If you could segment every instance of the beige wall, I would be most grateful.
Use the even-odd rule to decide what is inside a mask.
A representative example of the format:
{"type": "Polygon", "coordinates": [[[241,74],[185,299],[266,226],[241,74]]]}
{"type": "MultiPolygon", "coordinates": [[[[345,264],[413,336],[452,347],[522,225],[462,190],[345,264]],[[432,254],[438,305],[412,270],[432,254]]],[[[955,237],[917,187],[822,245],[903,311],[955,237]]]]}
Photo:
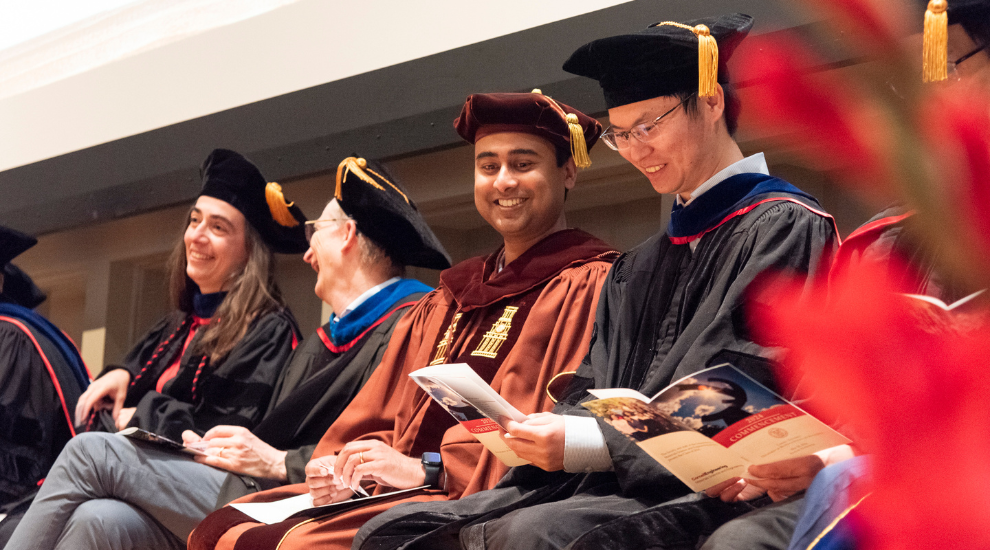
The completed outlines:
{"type": "MultiPolygon", "coordinates": [[[[186,206],[157,211],[74,230],[42,236],[38,245],[16,261],[50,294],[40,310],[81,344],[84,332],[90,331],[84,352],[94,371],[119,359],[166,310],[164,260],[180,235],[186,206]]],[[[593,166],[580,174],[577,187],[571,192],[566,205],[569,225],[585,229],[624,251],[666,226],[673,199],[655,194],[645,179],[616,153],[600,145],[592,152],[593,166]]],[[[455,261],[494,250],[501,240],[474,210],[472,148],[460,147],[390,162],[392,172],[406,187],[455,261]]],[[[867,213],[831,185],[823,174],[794,165],[782,152],[767,152],[772,173],[786,178],[820,198],[827,209],[835,214],[844,235],[864,220],[867,213]]],[[[278,257],[278,281],[306,336],[320,324],[324,308],[313,292],[315,273],[296,256],[278,257]]],[[[283,184],[287,196],[298,203],[308,216],[315,219],[332,193],[334,165],[324,174],[283,184]]],[[[436,284],[439,272],[413,268],[408,274],[430,284],[436,284]]],[[[742,138],[742,147],[747,154],[760,150],[763,144],[742,138]]]]}

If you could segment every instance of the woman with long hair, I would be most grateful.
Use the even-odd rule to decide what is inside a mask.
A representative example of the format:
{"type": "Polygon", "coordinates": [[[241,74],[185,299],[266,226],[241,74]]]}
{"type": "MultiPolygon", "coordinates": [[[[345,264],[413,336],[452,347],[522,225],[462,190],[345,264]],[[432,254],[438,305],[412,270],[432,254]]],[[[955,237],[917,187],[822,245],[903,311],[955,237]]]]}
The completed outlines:
{"type": "Polygon", "coordinates": [[[202,165],[203,190],[188,215],[183,239],[176,245],[169,264],[171,299],[176,310],[157,323],[118,365],[109,365],[77,402],[76,421],[90,430],[138,427],[179,441],[183,429],[203,431],[219,424],[253,427],[262,417],[280,370],[299,340],[299,331],[274,280],[274,253],[303,253],[307,248],[303,224],[306,219],[298,207],[287,205],[277,184],[267,182],[258,169],[239,153],[217,148],[202,165]]]}

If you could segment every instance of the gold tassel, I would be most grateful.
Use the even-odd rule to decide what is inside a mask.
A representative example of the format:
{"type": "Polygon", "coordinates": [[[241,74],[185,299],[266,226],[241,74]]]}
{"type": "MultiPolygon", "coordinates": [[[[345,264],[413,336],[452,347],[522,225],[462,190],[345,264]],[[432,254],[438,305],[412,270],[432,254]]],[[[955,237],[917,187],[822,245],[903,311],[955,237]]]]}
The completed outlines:
{"type": "Polygon", "coordinates": [[[699,97],[710,97],[715,96],[718,73],[718,47],[716,39],[710,35],[710,31],[706,25],[698,25],[692,31],[697,35],[699,42],[699,97]]]}
{"type": "Polygon", "coordinates": [[[923,82],[930,82],[942,81],[947,79],[947,48],[948,44],[947,31],[948,23],[947,0],[930,0],[925,15],[923,42],[923,82]]]}
{"type": "Polygon", "coordinates": [[[570,113],[566,115],[566,121],[570,132],[571,150],[572,156],[578,168],[583,169],[590,167],[592,163],[589,154],[585,139],[584,130],[579,121],[577,115],[570,113]]]}
{"type": "Polygon", "coordinates": [[[700,24],[694,27],[671,21],[656,23],[655,27],[669,25],[688,30],[695,34],[699,42],[699,97],[710,97],[715,95],[718,76],[718,45],[716,39],[711,35],[710,30],[707,26],[700,24]]]}
{"type": "Polygon", "coordinates": [[[580,123],[579,118],[574,113],[566,113],[560,105],[554,100],[548,96],[545,96],[540,89],[533,89],[531,93],[543,94],[564,118],[569,130],[570,135],[571,153],[577,167],[583,169],[590,167],[592,163],[589,154],[586,142],[583,128],[580,123]]]}
{"type": "Polygon", "coordinates": [[[277,182],[269,182],[266,186],[266,200],[273,218],[276,222],[285,227],[294,227],[299,225],[299,221],[295,219],[289,209],[294,203],[286,203],[281,187],[277,182]]]}
{"type": "Polygon", "coordinates": [[[367,162],[364,158],[348,157],[339,164],[336,177],[336,187],[334,195],[338,201],[343,200],[342,193],[342,183],[348,173],[353,173],[359,177],[359,179],[368,183],[377,189],[384,191],[386,190],[367,173],[369,172],[375,175],[391,187],[409,204],[410,202],[407,196],[396,186],[381,175],[367,168],[367,162]]]}

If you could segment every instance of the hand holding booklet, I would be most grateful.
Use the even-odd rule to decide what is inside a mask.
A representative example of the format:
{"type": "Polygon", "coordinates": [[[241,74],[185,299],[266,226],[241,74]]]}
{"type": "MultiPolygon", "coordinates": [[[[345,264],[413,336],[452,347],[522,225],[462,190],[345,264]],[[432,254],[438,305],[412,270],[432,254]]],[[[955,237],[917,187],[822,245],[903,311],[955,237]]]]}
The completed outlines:
{"type": "Polygon", "coordinates": [[[128,427],[118,433],[129,438],[155,445],[162,449],[196,455],[206,455],[203,451],[204,447],[195,444],[188,446],[160,435],[135,427],[128,427]]]}
{"type": "Polygon", "coordinates": [[[370,501],[386,500],[429,487],[425,485],[418,487],[370,496],[366,496],[314,507],[312,496],[308,493],[271,502],[243,503],[231,503],[230,506],[249,516],[256,521],[270,525],[284,521],[291,518],[302,517],[317,517],[331,513],[340,512],[363,505],[370,501]]]}
{"type": "Polygon", "coordinates": [[[806,456],[835,446],[851,443],[848,439],[729,364],[724,364],[700,371],[675,382],[650,399],[633,390],[625,389],[588,390],[599,399],[583,403],[584,407],[639,445],[648,454],[696,492],[735,477],[745,477],[747,466],[806,456]]]}
{"type": "Polygon", "coordinates": [[[501,435],[509,420],[523,423],[528,417],[504,399],[465,363],[436,365],[420,369],[408,375],[439,404],[456,419],[490,451],[509,467],[529,464],[529,462],[520,458],[506,445],[501,435]]]}

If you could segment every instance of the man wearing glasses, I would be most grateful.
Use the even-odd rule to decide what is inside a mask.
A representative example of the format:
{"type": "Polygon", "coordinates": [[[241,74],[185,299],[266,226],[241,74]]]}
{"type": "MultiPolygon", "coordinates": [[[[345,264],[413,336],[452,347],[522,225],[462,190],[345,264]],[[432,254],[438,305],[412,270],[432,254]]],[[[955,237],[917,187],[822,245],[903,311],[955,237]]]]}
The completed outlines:
{"type": "Polygon", "coordinates": [[[740,107],[724,65],[753,24],[749,16],[735,14],[681,23],[659,23],[637,33],[601,39],[581,47],[563,66],[567,71],[600,81],[612,123],[602,139],[644,174],[657,192],[676,195],[669,227],[616,260],[603,289],[590,350],[553,413],[508,426],[507,445],[535,465],[514,468],[497,488],[454,502],[399,506],[365,525],[354,548],[484,548],[488,549],[631,548],[694,548],[698,538],[738,514],[771,500],[741,502],[765,492],[778,499],[804,487],[823,463],[816,457],[761,467],[759,482],[734,478],[711,490],[713,498],[694,494],[625,436],[590,416],[579,403],[593,398],[587,389],[625,387],[652,396],[672,382],[727,357],[765,381],[771,349],[753,341],[745,321],[746,306],[770,306],[747,292],[752,282],[764,273],[785,272],[808,281],[827,264],[837,244],[835,225],[814,198],[769,174],[762,153],[745,157],[733,138],[740,107]],[[653,523],[654,512],[681,498],[682,512],[653,523]],[[718,43],[718,62],[699,66],[699,48],[709,52],[712,38],[718,43]]]}
{"type": "Polygon", "coordinates": [[[184,548],[189,533],[208,513],[234,499],[267,488],[306,480],[305,468],[321,436],[346,407],[379,365],[394,328],[413,305],[433,289],[415,280],[401,278],[407,265],[438,269],[450,267],[447,253],[399,186],[379,167],[363,172],[364,159],[349,158],[341,165],[357,168],[338,177],[336,194],[318,219],[306,223],[306,236],[310,246],[303,259],[317,272],[316,295],[333,309],[331,320],[296,348],[281,373],[265,415],[252,432],[240,426],[218,425],[202,435],[186,430],[183,442],[206,453],[193,457],[150,447],[119,436],[108,439],[107,449],[73,446],[73,454],[62,469],[53,469],[45,485],[61,489],[43,502],[38,501],[18,527],[9,547],[42,548],[40,533],[64,532],[58,547],[87,548],[184,548]],[[133,514],[99,519],[73,510],[84,501],[109,498],[123,501],[135,509],[133,514]]]}

